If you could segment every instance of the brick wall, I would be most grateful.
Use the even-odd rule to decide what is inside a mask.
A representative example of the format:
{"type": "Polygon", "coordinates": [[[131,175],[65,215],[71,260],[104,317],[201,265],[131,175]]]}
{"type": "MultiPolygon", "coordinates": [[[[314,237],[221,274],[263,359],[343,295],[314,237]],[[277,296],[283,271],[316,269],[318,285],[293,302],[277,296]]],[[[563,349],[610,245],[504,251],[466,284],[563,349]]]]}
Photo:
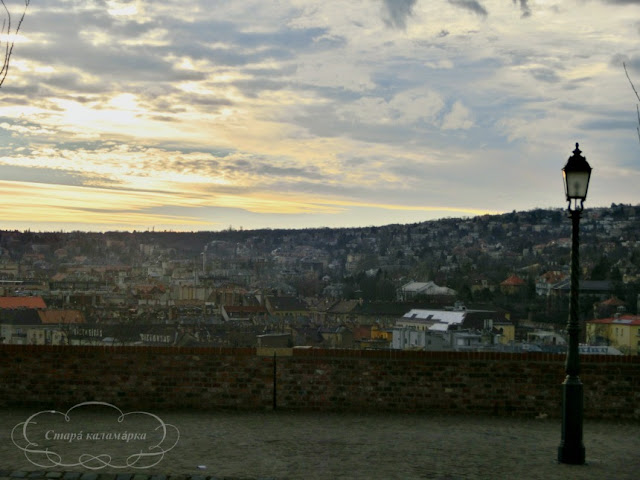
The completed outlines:
{"type": "MultiPolygon", "coordinates": [[[[560,416],[561,384],[564,378],[564,356],[544,354],[521,354],[293,349],[276,358],[277,408],[290,410],[436,412],[524,416],[528,417],[544,414],[554,417],[560,416]]],[[[273,356],[258,356],[255,349],[137,347],[77,347],[0,345],[0,406],[39,406],[62,409],[84,401],[104,401],[125,409],[230,409],[261,410],[273,408],[273,356]]],[[[581,356],[586,418],[640,419],[640,357],[581,356]]]]}

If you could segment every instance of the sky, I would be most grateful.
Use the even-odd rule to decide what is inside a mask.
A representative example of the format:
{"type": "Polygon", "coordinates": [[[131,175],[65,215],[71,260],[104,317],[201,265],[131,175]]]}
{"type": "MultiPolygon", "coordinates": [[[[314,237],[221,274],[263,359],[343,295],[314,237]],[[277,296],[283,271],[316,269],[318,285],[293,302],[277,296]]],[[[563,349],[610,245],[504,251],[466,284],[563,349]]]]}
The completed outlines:
{"type": "MultiPolygon", "coordinates": [[[[623,61],[640,89],[640,0],[191,0],[32,0],[18,35],[0,37],[3,42],[15,40],[9,72],[0,89],[0,228],[37,231],[201,230],[374,226],[566,206],[561,171],[577,142],[594,170],[585,208],[622,203],[639,204],[640,157],[635,96],[623,69],[623,61]]],[[[7,0],[14,31],[25,0],[7,0]]]]}

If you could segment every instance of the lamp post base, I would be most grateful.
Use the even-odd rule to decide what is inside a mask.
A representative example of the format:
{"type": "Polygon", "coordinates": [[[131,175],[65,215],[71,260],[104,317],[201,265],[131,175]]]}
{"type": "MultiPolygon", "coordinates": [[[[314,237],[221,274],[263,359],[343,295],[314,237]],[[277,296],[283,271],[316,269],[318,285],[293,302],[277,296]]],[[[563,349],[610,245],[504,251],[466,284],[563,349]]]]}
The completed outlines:
{"type": "Polygon", "coordinates": [[[566,464],[579,465],[584,465],[586,456],[585,450],[584,446],[573,447],[569,448],[561,445],[558,449],[558,462],[566,464]]]}
{"type": "Polygon", "coordinates": [[[585,463],[585,448],[582,441],[583,435],[583,385],[578,377],[568,375],[562,385],[562,400],[563,406],[562,433],[562,440],[558,450],[558,462],[568,464],[581,465],[585,463]]]}

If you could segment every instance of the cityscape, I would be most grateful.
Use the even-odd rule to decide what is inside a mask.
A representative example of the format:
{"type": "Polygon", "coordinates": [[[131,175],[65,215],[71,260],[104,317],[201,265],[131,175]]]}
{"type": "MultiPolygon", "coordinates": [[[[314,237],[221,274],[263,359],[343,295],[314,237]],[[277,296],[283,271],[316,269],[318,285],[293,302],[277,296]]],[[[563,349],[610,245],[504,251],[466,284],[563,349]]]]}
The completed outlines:
{"type": "MultiPolygon", "coordinates": [[[[0,270],[3,293],[0,302],[1,338],[5,344],[194,346],[252,347],[508,351],[566,352],[566,326],[569,304],[570,223],[564,210],[540,210],[363,228],[280,230],[237,230],[232,228],[219,232],[33,232],[3,231],[0,238],[0,270]]],[[[640,232],[637,220],[640,206],[613,205],[585,211],[582,226],[580,302],[581,344],[582,353],[638,354],[638,305],[640,290],[640,232]]]]}
{"type": "Polygon", "coordinates": [[[0,480],[212,480],[216,478],[577,478],[637,478],[638,377],[640,361],[640,206],[637,202],[640,109],[639,2],[635,0],[512,0],[366,0],[284,1],[1,0],[0,71],[0,420],[0,480]]]}

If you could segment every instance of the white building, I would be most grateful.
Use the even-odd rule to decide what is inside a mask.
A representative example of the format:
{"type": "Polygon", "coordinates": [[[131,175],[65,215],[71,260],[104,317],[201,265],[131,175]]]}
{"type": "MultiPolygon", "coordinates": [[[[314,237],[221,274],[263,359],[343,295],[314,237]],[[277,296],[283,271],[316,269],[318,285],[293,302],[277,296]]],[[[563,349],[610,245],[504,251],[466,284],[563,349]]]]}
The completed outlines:
{"type": "Polygon", "coordinates": [[[431,296],[456,296],[456,291],[447,287],[438,286],[433,281],[425,282],[418,282],[412,281],[399,288],[397,293],[399,301],[406,301],[420,295],[431,296]]]}
{"type": "Polygon", "coordinates": [[[466,309],[448,310],[413,309],[406,313],[401,319],[396,322],[396,327],[412,327],[418,330],[443,331],[447,331],[451,325],[462,325],[467,313],[466,309]]]}

